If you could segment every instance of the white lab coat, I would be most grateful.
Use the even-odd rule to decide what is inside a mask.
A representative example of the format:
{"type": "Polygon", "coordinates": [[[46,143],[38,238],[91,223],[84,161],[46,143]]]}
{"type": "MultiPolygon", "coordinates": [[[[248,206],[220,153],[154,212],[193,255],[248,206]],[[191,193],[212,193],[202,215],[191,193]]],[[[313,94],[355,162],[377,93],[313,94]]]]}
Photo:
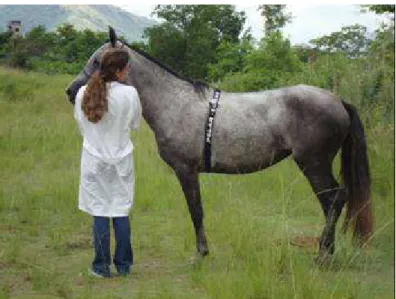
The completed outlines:
{"type": "Polygon", "coordinates": [[[79,196],[79,209],[94,216],[113,217],[120,217],[127,216],[133,204],[134,191],[133,145],[129,135],[131,129],[138,129],[141,117],[141,107],[138,93],[134,87],[121,84],[117,82],[111,82],[107,84],[108,96],[108,111],[98,123],[90,123],[81,108],[82,99],[86,86],[81,87],[77,94],[74,109],[74,115],[83,137],[83,146],[81,158],[81,166],[79,196]]]}

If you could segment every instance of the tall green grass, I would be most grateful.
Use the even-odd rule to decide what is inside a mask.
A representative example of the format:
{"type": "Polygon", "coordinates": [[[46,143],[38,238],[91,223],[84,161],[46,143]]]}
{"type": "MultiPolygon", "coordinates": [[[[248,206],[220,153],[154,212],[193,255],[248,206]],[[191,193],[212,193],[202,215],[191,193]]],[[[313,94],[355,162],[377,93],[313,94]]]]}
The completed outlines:
{"type": "Polygon", "coordinates": [[[73,78],[67,76],[51,76],[0,69],[0,298],[303,298],[393,298],[394,284],[394,125],[370,125],[367,133],[373,183],[372,195],[376,221],[376,228],[370,248],[363,250],[351,246],[350,235],[337,234],[337,248],[330,266],[321,270],[314,262],[318,246],[313,241],[320,235],[324,221],[319,204],[304,177],[290,159],[264,171],[244,176],[200,175],[207,235],[211,253],[205,260],[195,255],[195,239],[192,225],[181,189],[172,171],[158,156],[153,134],[145,123],[132,137],[135,143],[136,193],[134,208],[131,215],[135,264],[130,278],[94,279],[86,274],[92,258],[91,237],[91,217],[77,210],[77,197],[81,140],[72,115],[72,107],[66,100],[64,89],[73,78]]]}

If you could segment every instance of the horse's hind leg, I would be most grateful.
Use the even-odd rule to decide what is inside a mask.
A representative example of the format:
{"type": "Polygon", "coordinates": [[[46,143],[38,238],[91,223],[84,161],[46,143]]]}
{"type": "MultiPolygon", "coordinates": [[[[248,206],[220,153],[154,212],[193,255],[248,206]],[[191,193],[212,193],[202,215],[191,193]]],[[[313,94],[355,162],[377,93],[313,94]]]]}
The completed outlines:
{"type": "Polygon", "coordinates": [[[175,169],[176,174],[179,180],[183,190],[194,226],[196,235],[196,244],[197,250],[201,256],[205,256],[209,253],[203,223],[203,210],[201,202],[200,188],[199,183],[198,177],[198,173],[191,170],[183,168],[184,169],[178,168],[180,169],[175,169]]]}
{"type": "Polygon", "coordinates": [[[319,259],[323,258],[329,254],[333,254],[335,247],[335,230],[337,221],[342,211],[342,209],[346,202],[347,198],[344,189],[340,187],[338,183],[333,177],[331,163],[328,159],[324,159],[320,162],[314,158],[312,159],[303,161],[295,159],[298,165],[305,175],[318,198],[325,216],[326,222],[323,232],[320,239],[319,248],[319,259]]]}

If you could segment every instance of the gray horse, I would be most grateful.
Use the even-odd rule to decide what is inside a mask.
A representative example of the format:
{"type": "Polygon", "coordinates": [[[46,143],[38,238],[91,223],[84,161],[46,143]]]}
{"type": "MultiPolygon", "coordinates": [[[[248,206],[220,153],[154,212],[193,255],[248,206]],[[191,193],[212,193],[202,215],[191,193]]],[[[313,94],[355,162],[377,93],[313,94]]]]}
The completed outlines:
{"type": "MultiPolygon", "coordinates": [[[[241,93],[222,92],[214,123],[212,138],[210,164],[211,172],[230,174],[250,173],[264,169],[291,155],[311,185],[321,204],[326,222],[319,244],[319,258],[334,253],[335,231],[336,223],[346,202],[348,207],[345,222],[346,226],[353,226],[355,239],[361,244],[367,241],[373,229],[373,224],[370,200],[370,179],[365,137],[362,124],[356,111],[351,105],[339,100],[334,94],[316,87],[304,85],[257,92],[241,93]],[[342,187],[335,179],[332,173],[332,162],[337,153],[342,148],[341,163],[342,187]]],[[[118,41],[114,30],[110,27],[110,42],[103,45],[89,59],[84,69],[69,86],[66,91],[72,104],[80,87],[86,84],[92,74],[98,70],[101,55],[108,47],[125,47],[130,54],[130,69],[126,83],[136,87],[140,96],[143,112],[143,116],[154,133],[160,156],[174,171],[181,184],[195,229],[197,250],[203,256],[209,253],[205,234],[198,173],[205,172],[205,127],[209,112],[209,104],[214,90],[203,84],[197,84],[180,76],[143,51],[126,46],[118,41]]]]}

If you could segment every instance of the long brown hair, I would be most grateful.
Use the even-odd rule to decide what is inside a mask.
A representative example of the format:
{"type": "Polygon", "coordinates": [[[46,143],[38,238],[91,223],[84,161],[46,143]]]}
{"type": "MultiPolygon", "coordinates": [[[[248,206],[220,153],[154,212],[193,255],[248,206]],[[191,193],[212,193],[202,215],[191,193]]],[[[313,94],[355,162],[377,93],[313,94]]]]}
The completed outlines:
{"type": "Polygon", "coordinates": [[[106,86],[106,82],[116,81],[118,80],[116,73],[122,70],[128,64],[129,56],[127,51],[122,49],[109,49],[102,55],[101,61],[100,70],[94,73],[90,79],[84,93],[81,106],[84,113],[90,122],[95,123],[99,122],[108,110],[108,103],[106,86]]]}

